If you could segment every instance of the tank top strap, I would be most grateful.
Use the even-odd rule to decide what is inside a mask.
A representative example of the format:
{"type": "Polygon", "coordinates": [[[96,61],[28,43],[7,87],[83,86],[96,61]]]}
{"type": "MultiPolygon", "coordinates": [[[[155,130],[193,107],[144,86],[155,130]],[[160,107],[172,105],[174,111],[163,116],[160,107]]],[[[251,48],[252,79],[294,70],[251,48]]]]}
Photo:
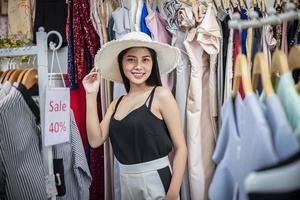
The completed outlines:
{"type": "Polygon", "coordinates": [[[119,105],[119,104],[124,96],[123,94],[118,100],[117,102],[112,116],[114,117],[115,114],[119,105]]]}
{"type": "Polygon", "coordinates": [[[152,90],[150,94],[146,100],[145,104],[147,104],[148,98],[149,100],[148,108],[151,109],[151,107],[152,103],[155,90],[157,86],[155,86],[152,90]]]}

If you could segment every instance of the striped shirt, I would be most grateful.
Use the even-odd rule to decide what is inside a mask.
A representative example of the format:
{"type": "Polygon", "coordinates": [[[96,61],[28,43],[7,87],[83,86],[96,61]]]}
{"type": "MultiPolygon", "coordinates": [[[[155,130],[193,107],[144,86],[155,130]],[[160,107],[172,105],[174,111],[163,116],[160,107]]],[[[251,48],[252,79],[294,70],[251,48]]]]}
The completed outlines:
{"type": "MultiPolygon", "coordinates": [[[[46,173],[42,162],[41,143],[41,136],[40,129],[36,122],[36,116],[34,115],[21,94],[15,87],[12,87],[9,94],[0,101],[0,168],[0,190],[5,199],[39,199],[37,200],[47,199],[45,180],[46,173]]],[[[70,142],[54,146],[53,147],[54,158],[61,158],[63,159],[66,194],[56,199],[89,199],[89,187],[91,183],[91,177],[78,130],[72,113],[71,115],[71,123],[70,131],[71,133],[70,142]]]]}
{"type": "Polygon", "coordinates": [[[5,82],[5,83],[0,85],[0,100],[6,96],[9,92],[11,87],[11,83],[9,82],[5,82]]]}

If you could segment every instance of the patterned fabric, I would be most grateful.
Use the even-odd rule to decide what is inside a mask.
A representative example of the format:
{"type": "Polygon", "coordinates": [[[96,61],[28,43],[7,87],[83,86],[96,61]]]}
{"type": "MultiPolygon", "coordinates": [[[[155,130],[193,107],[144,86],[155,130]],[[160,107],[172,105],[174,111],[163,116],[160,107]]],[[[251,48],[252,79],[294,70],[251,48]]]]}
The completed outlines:
{"type": "Polygon", "coordinates": [[[67,31],[68,51],[68,59],[67,57],[68,67],[67,69],[68,73],[68,80],[69,88],[73,89],[78,88],[78,83],[75,75],[76,73],[75,63],[74,54],[74,42],[73,23],[73,0],[68,0],[68,14],[67,23],[66,28],[67,26],[67,31]]]}
{"type": "Polygon", "coordinates": [[[33,27],[35,11],[35,0],[23,0],[21,1],[8,1],[8,34],[10,38],[18,39],[27,41],[31,41],[33,38],[33,27]]]}
{"type": "Polygon", "coordinates": [[[10,93],[5,98],[0,101],[0,127],[1,131],[0,138],[0,162],[3,166],[0,170],[0,183],[1,181],[0,189],[3,193],[4,199],[47,199],[46,188],[45,181],[44,181],[46,173],[44,169],[41,150],[41,137],[39,133],[39,128],[36,124],[35,119],[36,119],[24,100],[21,93],[17,91],[15,87],[12,87],[10,93]]]}
{"type": "Polygon", "coordinates": [[[54,146],[53,151],[53,157],[57,159],[63,159],[64,171],[64,177],[66,185],[66,195],[61,197],[57,197],[57,199],[66,200],[72,199],[73,200],[89,200],[89,188],[92,181],[90,172],[83,147],[79,132],[74,118],[73,113],[71,113],[70,142],[65,143],[54,146]]]}
{"type": "MultiPolygon", "coordinates": [[[[91,60],[93,66],[93,59],[96,53],[99,48],[99,38],[94,28],[90,19],[90,15],[89,2],[85,0],[69,0],[69,22],[68,32],[70,32],[70,29],[73,29],[73,38],[74,50],[70,49],[68,50],[72,51],[67,54],[73,54],[74,62],[75,66],[74,69],[70,68],[67,72],[76,76],[69,76],[70,86],[76,86],[72,89],[78,88],[78,85],[82,80],[88,71],[87,70],[85,64],[85,52],[84,48],[85,43],[92,58],[91,60]],[[73,8],[70,8],[72,4],[73,8]],[[73,23],[70,23],[71,19],[73,23]],[[71,27],[69,26],[74,25],[71,27]]],[[[68,41],[72,42],[70,38],[68,41]]],[[[73,56],[69,56],[70,58],[73,56]]]]}
{"type": "Polygon", "coordinates": [[[6,16],[0,16],[0,38],[7,38],[8,34],[8,17],[6,16]]]}
{"type": "MultiPolygon", "coordinates": [[[[36,121],[36,117],[20,92],[13,86],[10,92],[0,103],[0,108],[1,112],[0,116],[1,120],[0,124],[1,130],[6,130],[0,134],[0,162],[3,166],[0,172],[0,182],[5,184],[0,184],[0,191],[4,191],[4,196],[8,199],[47,199],[46,194],[45,177],[46,173],[43,165],[41,149],[41,137],[40,128],[36,121]],[[18,113],[18,119],[16,120],[16,113],[18,113]],[[14,126],[10,125],[14,122],[14,126]]],[[[61,197],[57,197],[57,199],[72,199],[89,200],[89,188],[91,181],[91,177],[79,133],[71,112],[70,142],[57,145],[53,147],[53,157],[63,159],[66,194],[61,197]]]]}
{"type": "MultiPolygon", "coordinates": [[[[280,24],[273,26],[274,35],[276,40],[277,40],[277,44],[276,47],[279,48],[280,48],[281,44],[282,36],[282,25],[280,24]]],[[[282,5],[281,7],[280,3],[279,3],[275,5],[274,6],[275,10],[276,8],[276,13],[279,14],[281,14],[283,9],[282,10],[282,5]]],[[[276,2],[281,2],[279,1],[274,1],[276,2]]]]}
{"type": "Polygon", "coordinates": [[[102,34],[101,27],[101,23],[100,16],[99,16],[97,8],[99,7],[99,5],[100,1],[94,0],[90,0],[90,11],[91,21],[99,37],[101,46],[104,44],[102,34]]]}
{"type": "Polygon", "coordinates": [[[177,30],[180,26],[180,24],[177,17],[177,13],[179,10],[181,6],[181,4],[177,1],[179,0],[165,0],[163,5],[163,9],[165,14],[167,18],[168,23],[168,27],[166,28],[173,30],[177,30]]]}
{"type": "MultiPolygon", "coordinates": [[[[82,84],[82,80],[92,67],[94,61],[94,57],[100,45],[99,37],[93,26],[92,22],[90,18],[90,8],[88,0],[73,0],[72,9],[73,7],[73,12],[70,21],[72,18],[73,27],[68,27],[73,29],[73,37],[74,51],[69,53],[73,53],[74,65],[73,74],[75,75],[72,80],[76,87],[71,92],[71,107],[74,111],[75,118],[77,123],[84,146],[85,151],[89,148],[87,140],[86,125],[85,118],[86,120],[86,108],[85,91],[82,84]]],[[[103,173],[99,170],[99,166],[103,166],[103,157],[101,152],[97,151],[97,155],[91,151],[90,164],[91,173],[93,178],[92,184],[90,188],[90,198],[91,200],[103,198],[104,194],[103,182],[103,173]]],[[[72,69],[68,70],[71,71],[72,69]]]]}

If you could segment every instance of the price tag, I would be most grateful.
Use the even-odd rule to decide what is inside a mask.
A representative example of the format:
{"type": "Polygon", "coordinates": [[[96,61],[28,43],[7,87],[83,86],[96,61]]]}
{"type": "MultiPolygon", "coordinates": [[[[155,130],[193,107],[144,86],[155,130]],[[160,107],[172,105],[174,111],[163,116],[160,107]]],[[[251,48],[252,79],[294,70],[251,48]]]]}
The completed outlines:
{"type": "Polygon", "coordinates": [[[70,99],[69,88],[46,88],[45,115],[45,135],[44,142],[45,146],[55,145],[61,143],[68,142],[70,138],[70,99]]]}

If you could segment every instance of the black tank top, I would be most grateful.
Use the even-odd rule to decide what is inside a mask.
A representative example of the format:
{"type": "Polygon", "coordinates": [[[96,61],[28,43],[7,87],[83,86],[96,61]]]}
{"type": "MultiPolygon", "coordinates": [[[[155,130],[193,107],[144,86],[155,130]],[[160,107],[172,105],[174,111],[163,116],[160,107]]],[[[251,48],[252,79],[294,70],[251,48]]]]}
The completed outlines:
{"type": "Polygon", "coordinates": [[[133,164],[145,162],[160,158],[166,156],[171,151],[172,147],[170,136],[166,125],[164,121],[156,117],[151,111],[151,106],[154,94],[155,89],[154,87],[144,104],[136,109],[127,114],[123,119],[119,120],[115,119],[114,116],[119,104],[123,97],[122,95],[117,102],[114,113],[113,113],[110,121],[109,130],[109,134],[113,150],[116,157],[119,162],[123,164],[133,164]],[[146,105],[149,99],[149,106],[146,105]]]}

